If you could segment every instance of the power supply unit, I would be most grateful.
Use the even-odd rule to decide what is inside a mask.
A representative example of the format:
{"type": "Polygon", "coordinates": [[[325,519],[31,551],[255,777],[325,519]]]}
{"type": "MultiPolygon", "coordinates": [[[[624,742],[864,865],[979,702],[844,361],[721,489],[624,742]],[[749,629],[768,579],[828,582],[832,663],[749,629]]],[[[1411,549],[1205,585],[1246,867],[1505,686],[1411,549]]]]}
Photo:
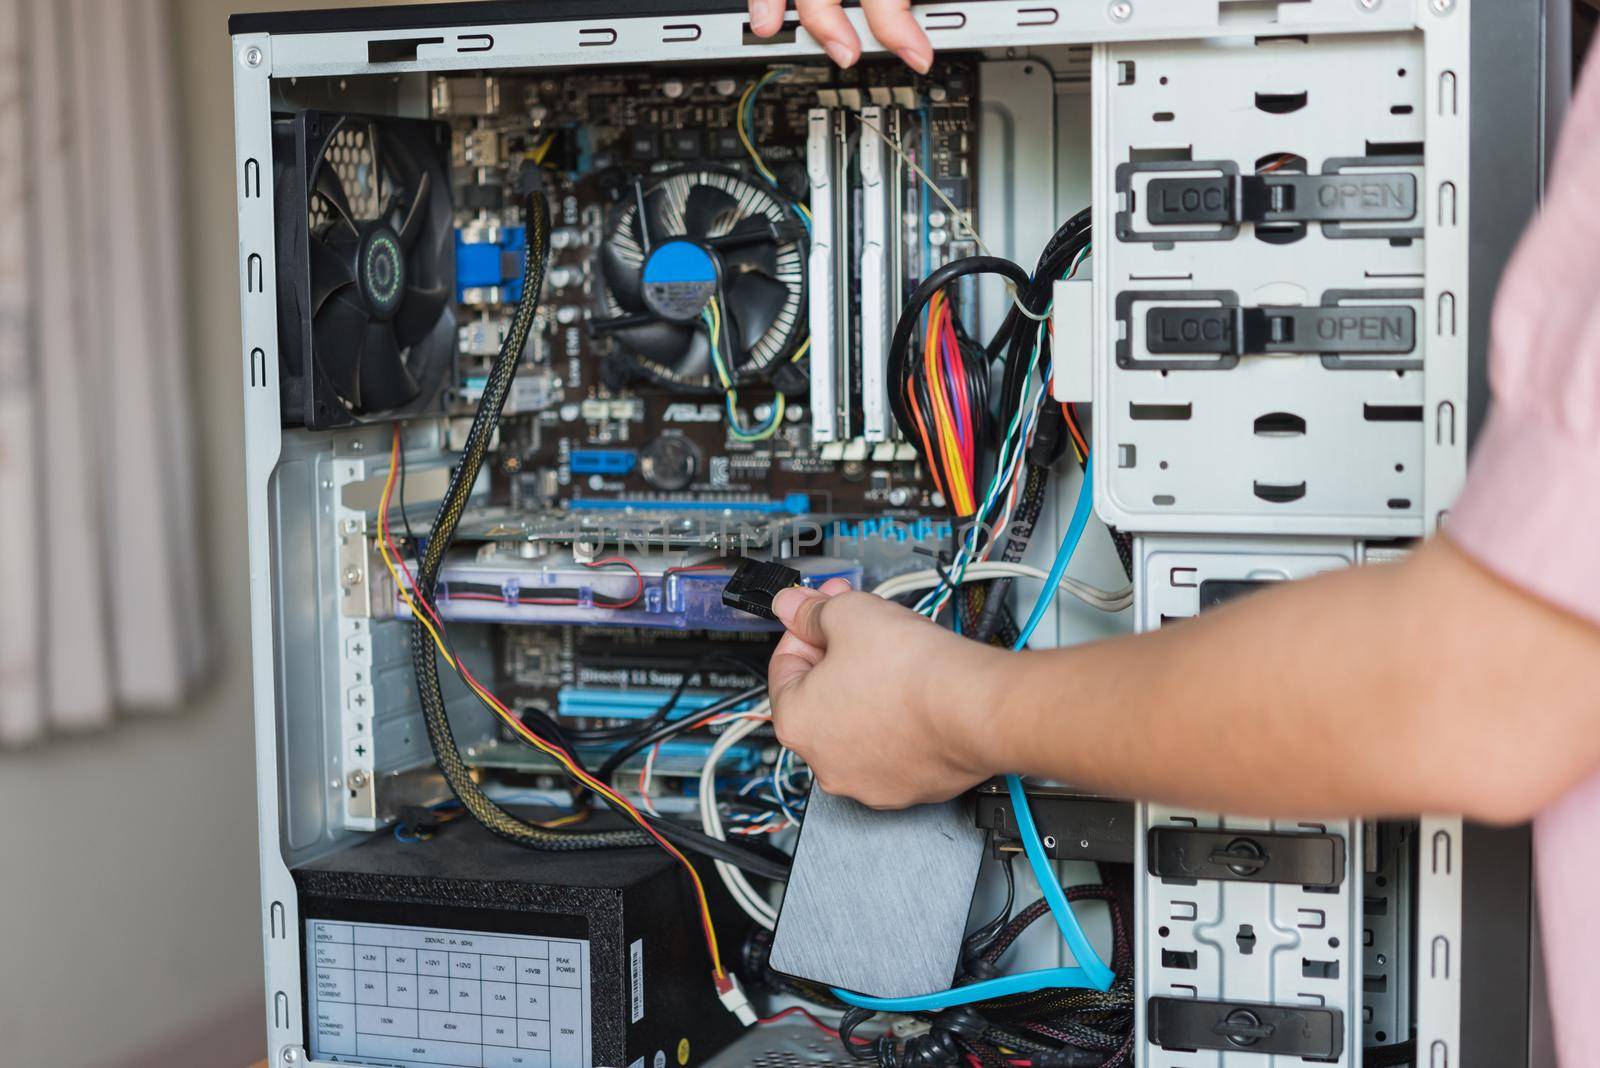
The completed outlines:
{"type": "Polygon", "coordinates": [[[701,1063],[742,1030],[705,982],[683,980],[711,970],[694,923],[694,901],[670,856],[652,849],[537,854],[504,841],[470,820],[423,842],[403,842],[393,834],[380,835],[296,870],[306,971],[304,1009],[312,1058],[389,1066],[475,1065],[484,1068],[546,1068],[701,1063]]]}

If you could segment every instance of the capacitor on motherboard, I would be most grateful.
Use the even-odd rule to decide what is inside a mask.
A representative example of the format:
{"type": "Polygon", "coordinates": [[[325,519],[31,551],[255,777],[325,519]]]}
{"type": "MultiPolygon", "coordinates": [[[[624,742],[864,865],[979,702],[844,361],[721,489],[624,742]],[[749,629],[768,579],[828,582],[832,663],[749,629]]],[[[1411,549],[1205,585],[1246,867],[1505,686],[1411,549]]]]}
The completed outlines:
{"type": "Polygon", "coordinates": [[[673,100],[681,98],[686,90],[684,82],[678,79],[667,79],[661,83],[661,90],[664,96],[673,100]]]}
{"type": "Polygon", "coordinates": [[[578,245],[582,240],[582,235],[577,229],[570,227],[562,227],[554,230],[550,236],[550,246],[556,250],[564,250],[578,245]]]}
{"type": "Polygon", "coordinates": [[[583,310],[577,306],[565,305],[558,308],[556,312],[556,321],[562,325],[571,325],[577,323],[583,317],[583,310]]]}
{"type": "Polygon", "coordinates": [[[669,492],[681,490],[690,485],[698,469],[699,455],[693,443],[681,434],[667,433],[656,438],[644,447],[639,457],[639,471],[646,482],[656,489],[669,492]]]}
{"type": "Polygon", "coordinates": [[[582,278],[582,272],[576,268],[565,266],[555,266],[550,269],[548,276],[549,285],[555,289],[567,289],[581,284],[582,278]]]}

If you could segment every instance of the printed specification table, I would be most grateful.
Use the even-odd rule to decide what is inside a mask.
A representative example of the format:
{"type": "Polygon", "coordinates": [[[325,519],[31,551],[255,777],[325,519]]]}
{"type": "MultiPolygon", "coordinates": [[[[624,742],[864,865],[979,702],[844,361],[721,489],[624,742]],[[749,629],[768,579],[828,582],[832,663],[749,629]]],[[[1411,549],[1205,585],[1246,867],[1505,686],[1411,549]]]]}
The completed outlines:
{"type": "Polygon", "coordinates": [[[588,1068],[590,1062],[588,941],[442,930],[431,928],[309,920],[307,939],[311,1052],[314,1059],[388,1066],[474,1068],[588,1068]]]}

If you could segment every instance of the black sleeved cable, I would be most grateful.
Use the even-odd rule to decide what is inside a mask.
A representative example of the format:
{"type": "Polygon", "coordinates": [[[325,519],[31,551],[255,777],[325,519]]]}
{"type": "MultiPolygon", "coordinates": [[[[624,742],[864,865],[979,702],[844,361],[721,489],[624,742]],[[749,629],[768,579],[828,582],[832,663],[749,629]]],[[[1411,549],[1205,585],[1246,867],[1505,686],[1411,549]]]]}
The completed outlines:
{"type": "MultiPolygon", "coordinates": [[[[459,463],[455,466],[419,563],[415,593],[430,605],[441,567],[486,456],[532,326],[548,260],[550,220],[549,212],[537,171],[530,168],[524,181],[527,245],[524,255],[524,290],[504,340],[493,363],[459,463]]],[[[467,811],[490,831],[515,843],[539,849],[565,851],[651,845],[655,840],[642,830],[552,831],[521,820],[492,801],[476,783],[454,740],[439,679],[436,647],[419,611],[412,627],[413,666],[429,742],[443,777],[467,811]]]]}
{"type": "MultiPolygon", "coordinates": [[[[1017,562],[1021,560],[1041,514],[1048,477],[1048,469],[1029,464],[1021,498],[1006,535],[1007,539],[1001,549],[999,559],[1004,562],[1017,562]]],[[[1013,579],[1003,578],[992,582],[986,592],[983,609],[971,634],[974,640],[986,643],[993,637],[999,625],[1013,579]]]]}
{"type": "Polygon", "coordinates": [[[908,440],[917,441],[919,436],[906,406],[904,395],[907,349],[919,322],[922,310],[940,289],[959,278],[979,274],[997,274],[1012,282],[1021,290],[1029,285],[1030,280],[1026,270],[1011,260],[990,256],[973,256],[951,261],[929,274],[913,291],[900,315],[890,344],[887,373],[891,411],[908,440]]]}

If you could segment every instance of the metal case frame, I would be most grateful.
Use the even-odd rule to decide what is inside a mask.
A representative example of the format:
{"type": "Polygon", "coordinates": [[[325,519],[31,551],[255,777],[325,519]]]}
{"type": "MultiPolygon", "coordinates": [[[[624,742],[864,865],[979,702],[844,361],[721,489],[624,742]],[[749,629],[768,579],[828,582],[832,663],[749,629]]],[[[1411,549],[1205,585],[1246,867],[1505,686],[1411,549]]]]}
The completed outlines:
{"type": "MultiPolygon", "coordinates": [[[[549,0],[532,13],[528,4],[498,2],[238,18],[232,26],[246,459],[243,484],[248,526],[253,674],[269,1064],[303,1064],[300,925],[290,868],[297,836],[286,822],[289,768],[306,755],[290,751],[290,701],[297,688],[327,685],[360,695],[371,680],[354,678],[370,649],[326,666],[317,628],[338,615],[338,576],[321,575],[322,604],[289,604],[281,595],[287,529],[298,523],[315,530],[312,571],[339,557],[332,546],[355,517],[337,513],[339,468],[380,443],[369,432],[333,439],[283,431],[279,418],[271,131],[274,79],[393,74],[413,112],[426,106],[405,76],[426,72],[640,63],[688,64],[822,56],[821,47],[801,29],[764,43],[749,36],[740,0],[687,0],[676,12],[647,11],[643,0],[549,0]],[[331,467],[331,471],[287,494],[285,462],[331,467]],[[305,666],[296,656],[319,666],[320,679],[295,678],[305,666]]],[[[1429,203],[1422,267],[1429,364],[1419,399],[1428,414],[1416,512],[1335,530],[1318,518],[1230,519],[1197,529],[1237,535],[1418,535],[1432,528],[1462,482],[1470,379],[1474,416],[1480,410],[1486,297],[1510,238],[1504,227],[1482,248],[1470,193],[1468,149],[1473,62],[1484,62],[1501,39],[1473,47],[1472,17],[1522,32],[1518,54],[1542,59],[1542,0],[1520,0],[1473,11],[1470,0],[1146,0],[1068,4],[1042,0],[985,0],[980,17],[964,2],[918,4],[914,13],[940,49],[983,50],[992,58],[1021,60],[1055,49],[1096,45],[1095,78],[1105,79],[1119,49],[1217,37],[1387,35],[1420,37],[1429,203]]],[[[1458,820],[1433,819],[1422,824],[1417,943],[1432,964],[1420,972],[1416,1010],[1421,1048],[1429,1065],[1475,1063],[1467,1029],[1496,1027],[1487,1013],[1462,1021],[1462,960],[1475,958],[1472,943],[1462,947],[1463,834],[1458,820]]],[[[1097,271],[1096,349],[1104,354],[1113,326],[1104,271],[1097,271]]],[[[1508,848],[1522,874],[1509,888],[1514,906],[1527,909],[1526,844],[1508,848]]],[[[1544,100],[1529,100],[1525,80],[1502,76],[1518,90],[1509,105],[1544,119],[1544,100]]],[[[1115,486],[1114,449],[1097,448],[1097,485],[1115,486]]],[[[1107,159],[1107,125],[1096,107],[1093,157],[1098,169],[1107,159]]],[[[1103,201],[1096,221],[1096,246],[1111,248],[1110,216],[1103,201]]],[[[1197,532],[1194,522],[1152,526],[1138,518],[1132,529],[1197,532]]],[[[1134,519],[1102,496],[1101,513],[1111,520],[1134,519]]],[[[1110,398],[1103,366],[1096,371],[1097,401],[1110,398]]],[[[858,9],[846,14],[875,51],[858,9]]],[[[1502,1051],[1517,1047],[1490,1032],[1486,1044],[1502,1051]]],[[[1012,217],[1009,228],[1028,236],[1031,221],[1012,217]]],[[[1496,981],[1497,1005],[1508,993],[1496,981]]]]}

